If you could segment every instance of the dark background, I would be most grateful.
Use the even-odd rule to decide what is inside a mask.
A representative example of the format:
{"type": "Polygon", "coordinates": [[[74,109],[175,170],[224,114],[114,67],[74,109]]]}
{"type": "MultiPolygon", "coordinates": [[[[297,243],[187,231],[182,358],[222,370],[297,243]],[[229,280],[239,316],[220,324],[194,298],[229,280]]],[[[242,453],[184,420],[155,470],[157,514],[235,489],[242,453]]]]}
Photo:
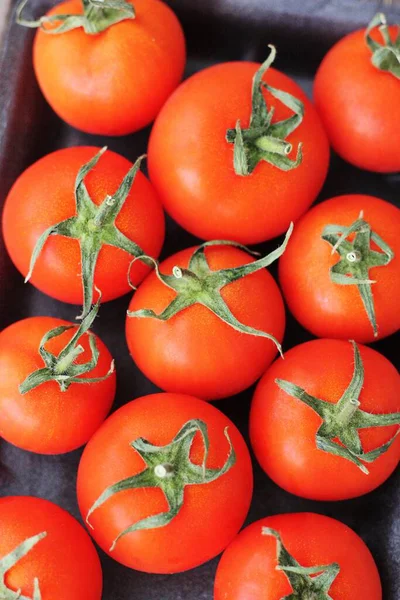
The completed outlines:
{"type": "MultiPolygon", "coordinates": [[[[368,0],[304,1],[292,0],[178,0],[168,2],[176,11],[185,29],[189,58],[186,75],[215,62],[239,59],[260,61],[265,58],[269,42],[278,46],[276,67],[293,76],[311,96],[313,74],[324,53],[342,35],[353,29],[363,27],[384,3],[368,0]]],[[[35,82],[31,61],[32,32],[13,24],[13,16],[6,31],[0,63],[0,201],[2,205],[15,178],[33,161],[58,148],[82,144],[104,146],[105,138],[83,134],[63,124],[45,103],[35,82]]],[[[255,486],[254,498],[247,523],[271,514],[299,511],[315,511],[337,518],[352,527],[367,543],[377,561],[384,587],[383,600],[399,599],[398,585],[400,578],[400,537],[399,472],[377,490],[359,499],[333,503],[314,502],[294,497],[277,487],[254,462],[255,486]]],[[[41,456],[22,451],[4,442],[0,442],[0,495],[35,495],[52,500],[79,518],[75,492],[76,472],[81,450],[62,456],[41,456]]],[[[171,576],[156,576],[128,570],[100,552],[104,573],[104,600],[211,600],[214,575],[218,558],[190,572],[171,576]]],[[[137,397],[157,390],[137,369],[129,356],[124,337],[124,322],[129,296],[103,305],[94,329],[107,344],[116,359],[118,387],[114,409],[137,397]]],[[[10,262],[0,239],[0,328],[4,327],[16,320],[32,315],[50,315],[73,320],[78,308],[54,301],[23,281],[10,262]]],[[[319,200],[343,193],[365,193],[374,194],[399,205],[400,175],[385,176],[359,171],[332,155],[330,171],[319,200]]],[[[218,402],[217,406],[237,424],[247,439],[247,421],[252,389],[233,398],[218,402]]],[[[130,136],[105,140],[109,147],[132,160],[146,150],[149,128],[130,136]]],[[[168,219],[167,238],[162,257],[195,243],[196,239],[168,219]]],[[[289,317],[284,346],[285,350],[312,337],[289,317]]],[[[399,334],[373,345],[399,366],[399,334]]],[[[32,15],[40,15],[55,3],[47,0],[31,0],[32,15]]],[[[399,22],[400,4],[396,1],[389,7],[383,6],[391,22],[399,22]]],[[[264,252],[277,246],[277,240],[258,247],[264,252]]],[[[276,276],[276,267],[271,269],[276,276]]]]}

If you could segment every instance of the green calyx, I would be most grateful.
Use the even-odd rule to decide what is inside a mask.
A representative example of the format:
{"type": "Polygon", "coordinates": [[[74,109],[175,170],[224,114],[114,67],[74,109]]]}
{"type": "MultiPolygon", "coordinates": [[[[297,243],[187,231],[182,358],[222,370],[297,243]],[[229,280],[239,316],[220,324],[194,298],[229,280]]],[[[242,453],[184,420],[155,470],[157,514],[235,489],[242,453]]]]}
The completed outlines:
{"type": "Polygon", "coordinates": [[[99,206],[94,203],[90,197],[84,182],[85,177],[96,165],[101,157],[108,148],[104,147],[86,164],[82,166],[78,173],[75,184],[76,215],[49,227],[40,237],[37,242],[32,254],[29,271],[25,283],[30,279],[37,260],[46,242],[51,235],[58,235],[79,240],[81,255],[82,281],[84,302],[82,314],[77,318],[84,318],[88,313],[93,302],[94,273],[97,261],[101,248],[105,245],[110,245],[125,251],[136,258],[144,255],[143,251],[140,246],[128,238],[116,227],[115,222],[130,192],[144,155],[138,158],[123,180],[120,186],[113,196],[107,196],[99,206]]]}
{"type": "Polygon", "coordinates": [[[229,245],[250,252],[247,248],[235,242],[218,240],[206,242],[196,249],[191,258],[187,269],[175,265],[172,276],[160,273],[158,263],[149,257],[143,257],[154,262],[156,273],[161,282],[176,292],[176,296],[160,315],[149,309],[142,309],[135,311],[128,311],[128,316],[138,318],[151,318],[166,321],[173,317],[183,310],[195,304],[203,305],[223,321],[241,333],[264,337],[271,340],[282,355],[282,348],[277,339],[269,333],[255,329],[240,322],[232,313],[221,295],[221,291],[225,286],[246,276],[256,272],[268,266],[283,254],[293,230],[293,224],[291,224],[286,234],[284,241],[281,246],[268,255],[253,262],[241,266],[213,271],[209,267],[205,253],[205,248],[218,245],[229,245]]]}
{"type": "Polygon", "coordinates": [[[6,574],[40,542],[47,535],[46,531],[41,533],[23,541],[20,545],[0,560],[0,600],[42,600],[42,598],[39,586],[39,582],[37,578],[34,579],[33,595],[30,597],[22,595],[21,590],[13,591],[9,589],[5,582],[6,574]]]}
{"type": "Polygon", "coordinates": [[[369,474],[368,469],[364,463],[372,463],[389,449],[400,432],[400,427],[394,436],[385,444],[369,452],[363,451],[359,434],[360,429],[386,426],[400,424],[400,413],[382,414],[375,414],[366,412],[360,409],[359,397],[364,383],[364,369],[360,353],[356,343],[352,341],[354,352],[354,370],[351,382],[337,403],[328,402],[310,395],[302,388],[288,381],[276,379],[276,384],[286,393],[302,402],[314,410],[321,418],[323,422],[316,433],[316,447],[331,454],[348,460],[355,464],[365,474],[369,474]]]}
{"type": "Polygon", "coordinates": [[[234,167],[236,175],[245,176],[250,175],[261,160],[265,161],[283,171],[291,170],[299,166],[302,161],[302,155],[301,144],[298,144],[296,160],[291,160],[288,155],[292,152],[292,144],[285,139],[302,123],[304,112],[304,104],[290,94],[272,87],[263,81],[262,77],[274,61],[276,54],[275,46],[270,45],[270,55],[254,75],[252,87],[252,111],[249,128],[243,130],[238,119],[235,129],[228,129],[226,135],[227,143],[234,143],[234,167]],[[295,114],[283,121],[272,123],[274,106],[269,111],[263,93],[264,89],[288,108],[295,114]]]}
{"type": "Polygon", "coordinates": [[[280,534],[274,529],[262,527],[262,535],[275,537],[277,541],[277,565],[276,570],[283,571],[292,586],[293,593],[282,598],[279,600],[334,600],[328,593],[333,583],[340,571],[340,566],[336,563],[326,565],[311,567],[302,567],[288,551],[283,544],[280,534]]]}
{"type": "Polygon", "coordinates": [[[398,33],[395,41],[392,41],[390,35],[385,15],[381,13],[377,13],[369,24],[365,33],[365,40],[368,47],[372,51],[371,63],[378,69],[389,73],[400,80],[400,29],[398,26],[398,33]],[[378,27],[383,39],[383,44],[376,42],[371,36],[371,31],[376,27],[378,27]]]}
{"type": "Polygon", "coordinates": [[[333,282],[342,285],[357,285],[365,309],[374,332],[374,336],[378,337],[378,326],[376,320],[375,309],[372,290],[372,285],[377,282],[369,278],[369,269],[376,267],[383,267],[390,263],[394,257],[394,253],[385,241],[372,230],[370,225],[364,220],[363,211],[361,211],[359,218],[348,227],[337,225],[327,225],[322,232],[321,238],[332,245],[332,255],[336,252],[340,255],[340,260],[330,268],[330,277],[333,282]],[[378,252],[370,248],[372,241],[383,252],[378,252]],[[353,241],[347,239],[351,234],[355,235],[353,241]]]}
{"type": "Polygon", "coordinates": [[[163,446],[156,446],[142,438],[135,439],[130,445],[141,456],[147,467],[141,472],[109,486],[100,496],[89,510],[86,519],[87,524],[92,527],[89,520],[92,513],[113,496],[122,491],[143,488],[158,488],[162,490],[168,503],[168,511],[145,518],[131,525],[121,532],[113,542],[110,551],[114,549],[119,539],[129,533],[140,530],[145,530],[163,527],[169,524],[179,513],[184,503],[184,490],[187,485],[203,485],[219,479],[233,467],[236,461],[236,455],[226,428],[224,433],[229,445],[229,452],[225,464],[219,469],[206,468],[209,449],[209,441],[207,425],[202,421],[195,418],[185,423],[170,444],[163,446]],[[203,460],[201,465],[194,464],[190,459],[190,454],[193,442],[197,432],[201,435],[204,446],[203,460]]]}
{"type": "Polygon", "coordinates": [[[29,0],[22,0],[17,9],[17,13],[16,22],[23,26],[31,28],[39,28],[46,33],[51,34],[61,34],[82,27],[85,33],[91,35],[95,35],[124,20],[135,18],[135,12],[132,4],[124,0],[82,0],[83,10],[83,14],[57,14],[50,16],[43,16],[36,20],[27,20],[22,17],[22,13],[29,0]]]}
{"type": "Polygon", "coordinates": [[[79,327],[73,325],[56,327],[45,334],[40,343],[39,352],[45,364],[44,368],[39,369],[30,374],[19,387],[20,394],[24,394],[30,391],[46,382],[53,381],[57,382],[62,392],[66,392],[72,383],[82,384],[97,383],[103,381],[109,377],[114,370],[114,361],[112,361],[109,371],[104,376],[92,378],[82,376],[94,369],[98,365],[99,352],[94,334],[89,332],[89,343],[91,354],[90,360],[85,363],[79,364],[75,362],[77,357],[84,352],[83,347],[78,344],[79,340],[90,328],[99,310],[100,298],[97,303],[82,321],[79,327]],[[76,332],[57,357],[44,348],[48,341],[61,335],[65,332],[76,327],[76,332]]]}

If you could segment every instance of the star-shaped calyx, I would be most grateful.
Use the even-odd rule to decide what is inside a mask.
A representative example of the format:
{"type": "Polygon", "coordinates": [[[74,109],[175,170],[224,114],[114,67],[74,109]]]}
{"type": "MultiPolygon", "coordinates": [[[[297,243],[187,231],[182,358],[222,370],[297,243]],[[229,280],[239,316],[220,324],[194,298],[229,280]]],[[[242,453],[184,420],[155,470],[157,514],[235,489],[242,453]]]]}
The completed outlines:
{"type": "Polygon", "coordinates": [[[288,551],[283,544],[280,534],[274,529],[262,527],[262,535],[275,537],[277,541],[277,565],[276,569],[284,572],[290,583],[294,593],[281,598],[280,600],[334,600],[328,593],[333,583],[340,571],[340,566],[336,563],[326,565],[311,567],[302,567],[288,551]]]}
{"type": "Polygon", "coordinates": [[[365,33],[365,40],[368,47],[372,51],[371,63],[378,69],[389,73],[400,80],[400,27],[397,25],[398,31],[395,41],[392,41],[386,19],[385,14],[379,13],[371,20],[365,33]],[[371,35],[371,31],[376,27],[378,27],[383,39],[383,44],[376,42],[371,35]]]}
{"type": "Polygon", "coordinates": [[[100,298],[96,304],[82,321],[79,327],[74,325],[66,326],[59,326],[47,332],[42,339],[39,346],[39,353],[43,360],[45,367],[37,370],[30,374],[19,387],[20,394],[24,394],[46,382],[51,381],[57,382],[62,392],[66,392],[72,383],[80,384],[97,383],[103,381],[109,377],[114,370],[114,361],[112,361],[109,371],[102,377],[84,377],[85,374],[93,370],[98,365],[99,353],[94,333],[88,332],[91,355],[90,360],[84,363],[76,363],[76,358],[84,352],[83,346],[78,343],[80,339],[90,328],[99,310],[100,298]],[[57,357],[45,348],[49,340],[59,336],[70,329],[76,329],[75,333],[57,357]]]}
{"type": "Polygon", "coordinates": [[[291,224],[281,246],[266,256],[245,265],[213,271],[209,267],[205,253],[206,247],[221,245],[228,245],[236,247],[251,253],[246,247],[235,242],[218,240],[206,242],[197,248],[190,259],[188,268],[174,267],[172,275],[166,275],[160,272],[158,262],[148,256],[140,257],[148,262],[153,262],[157,276],[161,282],[176,292],[176,296],[166,308],[159,315],[150,309],[141,309],[134,311],[128,311],[128,316],[138,318],[154,318],[165,322],[183,310],[195,304],[201,304],[213,312],[216,316],[239,332],[267,338],[274,342],[281,354],[282,352],[281,346],[276,338],[267,332],[261,331],[242,323],[234,316],[221,295],[221,290],[227,285],[268,266],[282,255],[285,250],[293,229],[293,224],[291,224]]]}
{"type": "Polygon", "coordinates": [[[104,147],[86,164],[82,166],[77,175],[75,185],[76,215],[49,227],[40,237],[37,242],[32,254],[29,271],[25,281],[30,279],[37,260],[46,242],[51,235],[59,235],[79,240],[81,255],[82,281],[84,302],[82,313],[79,318],[83,318],[88,314],[93,298],[94,276],[96,264],[101,248],[105,245],[110,245],[125,251],[135,257],[140,257],[144,254],[140,246],[124,235],[117,227],[115,222],[130,192],[144,155],[138,158],[123,180],[120,186],[113,196],[107,196],[100,205],[96,205],[90,197],[84,182],[85,177],[96,165],[101,157],[108,148],[104,147]]]}
{"type": "Polygon", "coordinates": [[[330,268],[330,277],[333,282],[342,285],[357,285],[365,309],[374,332],[374,336],[378,337],[378,326],[376,320],[372,286],[376,282],[369,277],[369,269],[376,267],[383,267],[389,264],[394,257],[394,253],[385,241],[377,234],[373,232],[368,222],[364,220],[363,210],[361,211],[358,219],[348,227],[337,225],[327,225],[322,232],[321,238],[332,245],[332,254],[337,252],[341,259],[330,268]],[[378,252],[370,248],[372,241],[383,252],[378,252]],[[350,235],[353,239],[349,240],[350,235]]]}
{"type": "Polygon", "coordinates": [[[34,579],[33,595],[30,597],[23,595],[20,590],[16,591],[11,591],[5,582],[6,574],[40,542],[47,535],[46,531],[41,533],[23,541],[20,545],[4,557],[0,559],[0,600],[42,600],[38,578],[34,579]]]}
{"type": "Polygon", "coordinates": [[[400,424],[400,413],[380,414],[369,413],[360,409],[360,395],[364,382],[364,369],[360,353],[356,343],[352,341],[354,352],[354,372],[349,385],[337,403],[328,402],[311,395],[307,391],[291,382],[280,379],[275,380],[276,384],[286,393],[302,402],[314,410],[323,421],[316,434],[316,448],[350,461],[359,467],[363,473],[370,474],[364,463],[371,463],[388,450],[400,432],[400,427],[394,436],[385,444],[369,452],[364,452],[359,435],[360,429],[386,426],[400,424]]]}
{"type": "Polygon", "coordinates": [[[239,119],[234,129],[227,129],[226,140],[234,145],[234,167],[236,175],[245,176],[250,175],[261,160],[265,161],[281,170],[286,171],[296,168],[301,164],[302,158],[301,144],[298,145],[296,159],[292,160],[288,156],[292,150],[292,144],[285,139],[301,124],[304,114],[304,104],[298,99],[288,93],[270,86],[261,79],[273,62],[276,56],[276,48],[270,44],[270,55],[260,67],[254,76],[252,86],[252,109],[249,128],[242,129],[239,119]],[[264,89],[295,113],[286,120],[272,123],[274,107],[269,109],[263,94],[264,89]]]}
{"type": "Polygon", "coordinates": [[[232,468],[236,461],[236,455],[226,428],[224,432],[229,444],[229,452],[226,461],[220,469],[209,468],[206,466],[209,448],[209,441],[207,424],[198,419],[193,419],[185,423],[170,444],[163,446],[157,446],[142,438],[138,438],[131,443],[131,447],[138,453],[146,464],[146,468],[141,472],[109,486],[100,496],[89,510],[86,521],[91,528],[90,517],[94,511],[104,504],[108,499],[122,491],[143,488],[158,488],[162,490],[168,503],[168,511],[145,518],[131,525],[121,532],[113,542],[110,551],[114,549],[119,539],[123,536],[134,531],[158,528],[168,525],[180,511],[184,502],[184,490],[187,485],[203,485],[219,479],[232,468]],[[204,446],[203,460],[201,465],[194,464],[190,458],[190,454],[193,441],[197,433],[201,435],[204,446]]]}
{"type": "Polygon", "coordinates": [[[31,28],[39,28],[46,33],[51,34],[61,34],[82,27],[85,33],[91,35],[95,35],[104,31],[113,25],[127,19],[135,19],[135,11],[132,4],[124,0],[81,0],[83,11],[81,14],[57,14],[50,16],[43,16],[35,20],[27,20],[22,17],[22,13],[29,0],[22,0],[17,9],[17,15],[16,20],[19,25],[25,26],[31,28]]]}

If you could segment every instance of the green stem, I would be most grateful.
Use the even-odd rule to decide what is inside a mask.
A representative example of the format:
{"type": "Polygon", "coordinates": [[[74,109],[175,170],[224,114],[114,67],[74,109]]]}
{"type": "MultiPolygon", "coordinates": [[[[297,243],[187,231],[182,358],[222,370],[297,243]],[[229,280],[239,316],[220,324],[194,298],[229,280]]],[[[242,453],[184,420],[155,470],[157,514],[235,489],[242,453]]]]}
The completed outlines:
{"type": "Polygon", "coordinates": [[[164,446],[157,446],[142,438],[138,438],[131,443],[132,448],[140,455],[146,466],[144,470],[137,474],[113,484],[105,489],[89,510],[86,517],[87,524],[91,527],[90,518],[92,514],[112,497],[120,492],[142,488],[159,488],[163,492],[168,504],[168,511],[150,516],[132,524],[124,530],[113,540],[110,551],[114,549],[118,541],[124,536],[135,531],[165,527],[178,515],[183,506],[184,500],[184,490],[187,485],[202,485],[219,479],[231,469],[236,464],[236,455],[226,428],[224,433],[229,445],[229,454],[224,464],[219,468],[208,468],[206,464],[209,450],[209,441],[207,424],[197,419],[192,419],[184,424],[170,443],[164,446]],[[197,432],[201,435],[204,447],[203,461],[201,465],[194,464],[190,458],[192,445],[197,432]]]}
{"type": "Polygon", "coordinates": [[[262,535],[269,536],[273,536],[277,542],[277,565],[276,570],[284,572],[292,588],[293,593],[287,596],[281,598],[281,600],[332,600],[329,591],[333,583],[340,571],[340,566],[337,562],[326,565],[320,565],[312,567],[302,567],[289,552],[284,545],[280,535],[276,530],[262,526],[262,535]]]}
{"type": "Polygon", "coordinates": [[[281,155],[281,156],[285,156],[289,155],[292,150],[292,145],[284,140],[278,139],[268,135],[263,135],[256,139],[255,143],[256,147],[263,151],[281,155]]]}
{"type": "Polygon", "coordinates": [[[122,21],[135,18],[135,13],[133,5],[129,2],[124,0],[82,0],[82,4],[83,10],[82,14],[57,14],[50,16],[43,16],[35,20],[28,20],[22,17],[22,13],[29,0],[22,0],[17,8],[16,15],[16,22],[20,25],[31,28],[39,28],[44,32],[48,34],[61,34],[82,27],[86,34],[91,35],[96,35],[102,33],[110,27],[122,21]]]}
{"type": "Polygon", "coordinates": [[[242,130],[239,119],[234,129],[228,129],[226,133],[226,142],[234,144],[233,161],[235,173],[240,176],[247,176],[252,173],[260,161],[265,161],[281,170],[286,171],[296,168],[302,163],[302,157],[301,144],[298,145],[296,160],[291,160],[288,156],[292,150],[292,144],[285,139],[302,123],[304,112],[304,104],[292,95],[267,85],[262,79],[264,75],[275,59],[276,53],[276,48],[270,44],[270,54],[266,60],[260,67],[253,78],[252,89],[252,110],[249,127],[242,130]],[[291,117],[285,120],[272,123],[274,107],[269,110],[263,94],[265,88],[271,95],[294,113],[291,117]]]}
{"type": "Polygon", "coordinates": [[[282,349],[278,340],[268,332],[260,331],[241,322],[235,317],[221,295],[221,291],[225,286],[254,273],[268,266],[282,255],[285,250],[293,230],[293,224],[291,224],[286,234],[284,241],[280,247],[264,257],[241,266],[213,271],[209,267],[205,253],[205,249],[210,246],[221,245],[233,246],[248,251],[245,247],[234,242],[217,240],[206,242],[194,251],[191,257],[188,268],[183,268],[177,265],[174,266],[172,275],[166,275],[160,272],[157,261],[154,262],[156,275],[162,283],[176,292],[176,296],[171,302],[160,314],[156,314],[153,310],[144,308],[132,312],[128,311],[128,316],[135,318],[151,318],[166,321],[173,317],[183,310],[195,304],[199,304],[207,308],[223,321],[239,332],[256,336],[265,337],[274,343],[282,355],[282,349]]]}
{"type": "Polygon", "coordinates": [[[35,267],[37,260],[50,236],[57,235],[78,240],[80,244],[83,297],[83,307],[82,314],[77,318],[85,318],[89,312],[93,301],[93,295],[95,271],[100,251],[104,245],[112,246],[124,251],[135,257],[145,260],[144,253],[140,246],[121,232],[117,227],[115,222],[131,190],[144,156],[139,157],[123,179],[118,189],[113,196],[107,195],[100,205],[95,204],[89,195],[85,183],[85,179],[88,174],[97,164],[107,149],[105,146],[87,163],[80,168],[76,178],[75,189],[76,215],[53,225],[43,232],[36,244],[32,254],[29,270],[25,282],[29,281],[35,267]]]}
{"type": "Polygon", "coordinates": [[[4,557],[0,559],[0,600],[42,600],[38,579],[34,578],[34,589],[32,597],[22,595],[20,590],[16,592],[11,590],[7,585],[5,581],[7,573],[23,558],[30,553],[39,542],[47,536],[47,532],[43,532],[25,540],[17,547],[4,557]]]}
{"type": "Polygon", "coordinates": [[[372,287],[375,281],[370,279],[369,272],[370,268],[383,267],[389,264],[394,259],[394,253],[385,241],[372,230],[370,225],[364,218],[364,214],[362,210],[359,216],[349,227],[330,224],[325,227],[322,233],[322,239],[332,245],[332,253],[336,253],[340,256],[339,261],[330,268],[330,277],[333,282],[340,285],[357,285],[367,315],[374,332],[374,336],[378,337],[378,326],[376,319],[372,287]],[[372,241],[382,252],[377,252],[370,247],[372,241]],[[354,236],[351,242],[349,236],[354,236]]]}
{"type": "Polygon", "coordinates": [[[387,72],[398,79],[400,79],[400,27],[398,26],[398,33],[396,39],[392,42],[390,35],[385,15],[382,13],[377,13],[369,24],[365,33],[365,40],[368,47],[372,53],[371,62],[376,68],[382,71],[387,72]],[[380,44],[371,37],[371,31],[378,27],[383,39],[383,44],[380,44]]]}
{"type": "Polygon", "coordinates": [[[70,325],[56,327],[45,334],[40,342],[39,351],[45,366],[31,373],[19,386],[20,393],[24,394],[49,381],[55,381],[64,393],[72,383],[84,384],[101,382],[108,378],[114,370],[114,362],[112,361],[109,371],[104,376],[93,378],[83,376],[93,370],[98,365],[99,353],[95,337],[92,333],[88,332],[91,356],[88,362],[77,364],[76,358],[84,352],[84,347],[77,342],[86,334],[94,321],[99,309],[100,303],[100,298],[79,326],[70,325]],[[46,349],[47,343],[52,339],[62,335],[67,331],[73,328],[77,330],[70,340],[56,357],[46,349]]]}
{"type": "Polygon", "coordinates": [[[360,402],[359,398],[364,384],[364,369],[360,353],[357,344],[352,340],[354,355],[354,369],[352,378],[347,388],[337,403],[331,403],[310,395],[303,389],[292,382],[276,379],[275,383],[287,394],[309,406],[323,421],[316,434],[316,447],[321,450],[350,461],[356,465],[367,476],[369,472],[364,463],[372,463],[389,449],[400,432],[400,427],[394,436],[385,444],[369,452],[363,451],[359,434],[359,429],[388,426],[400,423],[400,413],[382,414],[368,413],[360,409],[360,402]]]}

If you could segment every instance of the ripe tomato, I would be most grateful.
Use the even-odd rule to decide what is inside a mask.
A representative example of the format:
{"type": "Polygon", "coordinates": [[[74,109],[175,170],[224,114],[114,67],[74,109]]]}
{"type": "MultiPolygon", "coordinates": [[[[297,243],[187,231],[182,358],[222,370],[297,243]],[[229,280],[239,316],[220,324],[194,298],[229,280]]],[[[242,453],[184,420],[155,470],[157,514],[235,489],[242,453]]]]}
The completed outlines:
{"type": "MultiPolygon", "coordinates": [[[[39,85],[46,99],[58,115],[69,124],[85,132],[106,135],[125,135],[142,128],[153,120],[168,97],[181,80],[185,64],[185,41],[181,26],[173,11],[163,2],[156,0],[127,0],[125,8],[107,8],[107,0],[104,0],[104,7],[96,7],[84,0],[66,0],[50,10],[45,18],[36,22],[36,26],[54,30],[51,34],[41,29],[36,34],[33,51],[33,63],[39,85]],[[53,33],[60,21],[49,22],[46,18],[57,15],[75,15],[63,23],[63,33],[53,33]],[[90,22],[86,19],[84,25],[96,29],[88,33],[83,29],[83,20],[75,17],[85,12],[85,16],[90,14],[90,22]],[[132,14],[126,14],[133,4],[137,16],[132,20],[132,14]],[[117,17],[114,21],[103,14],[107,11],[117,17]],[[71,25],[77,29],[66,31],[71,25]]],[[[30,24],[21,17],[20,24],[30,24]]]]}
{"type": "MultiPolygon", "coordinates": [[[[32,254],[40,237],[48,228],[77,215],[75,183],[79,170],[95,156],[98,149],[91,147],[71,147],[49,154],[32,165],[18,178],[7,198],[3,215],[3,230],[5,242],[11,258],[18,269],[25,277],[28,273],[32,254]]],[[[133,256],[119,248],[134,241],[148,254],[157,256],[162,246],[164,237],[164,219],[161,206],[151,184],[141,172],[137,172],[133,185],[115,221],[115,227],[123,234],[124,244],[116,240],[120,247],[111,247],[105,239],[102,243],[96,264],[95,260],[94,284],[102,291],[102,300],[107,301],[127,293],[130,289],[127,279],[128,268],[133,256]]],[[[39,255],[31,276],[31,282],[42,291],[61,301],[78,304],[83,302],[82,281],[79,275],[82,270],[81,261],[82,244],[97,239],[99,229],[104,238],[107,234],[107,227],[93,228],[93,219],[81,210],[80,239],[72,239],[61,234],[49,236],[39,255]]],[[[88,172],[83,182],[95,207],[108,202],[108,197],[116,193],[132,165],[127,159],[108,150],[99,160],[97,166],[88,172]]],[[[137,260],[130,276],[136,285],[150,269],[137,260]]],[[[90,270],[93,266],[93,252],[88,250],[86,258],[90,270]]],[[[89,294],[94,286],[89,285],[89,294]]]]}
{"type": "MultiPolygon", "coordinates": [[[[341,340],[322,339],[308,342],[295,347],[285,353],[285,359],[276,361],[267,371],[259,383],[253,398],[250,419],[250,435],[253,448],[260,465],[275,482],[286,490],[297,495],[318,500],[339,500],[359,496],[373,490],[385,481],[395,469],[400,459],[400,437],[394,440],[389,449],[372,462],[367,462],[365,454],[391,441],[400,428],[396,425],[384,426],[375,426],[389,414],[395,414],[391,423],[400,423],[400,377],[396,369],[383,355],[365,346],[358,346],[359,356],[351,343],[341,340]],[[290,382],[314,398],[335,405],[336,411],[330,419],[325,417],[325,429],[332,428],[326,437],[320,427],[323,422],[322,416],[316,412],[302,394],[303,401],[294,395],[285,382],[290,382]],[[361,441],[361,452],[353,451],[351,441],[358,436],[361,441]],[[358,362],[358,384],[349,389],[355,368],[358,362]],[[345,446],[351,451],[351,456],[341,456],[345,446]],[[366,416],[357,409],[357,399],[361,404],[359,409],[370,414],[366,416]],[[361,422],[361,418],[370,422],[370,426],[361,422]],[[330,444],[339,440],[341,447],[330,444]],[[346,390],[346,401],[341,399],[346,390]],[[356,412],[352,416],[353,405],[356,412]],[[337,424],[340,428],[332,429],[337,424]]],[[[319,410],[324,409],[324,403],[318,402],[319,410]]]]}
{"type": "Polygon", "coordinates": [[[49,600],[56,598],[60,600],[100,600],[102,593],[102,574],[100,562],[95,549],[88,535],[78,522],[68,513],[53,503],[39,498],[18,496],[0,498],[0,588],[5,598],[19,598],[18,591],[23,594],[23,598],[49,600]],[[9,566],[4,570],[3,560],[10,553],[20,548],[19,557],[16,552],[9,566]],[[5,587],[1,587],[4,580],[5,587]]]}
{"type": "MultiPolygon", "coordinates": [[[[400,80],[394,74],[381,70],[372,64],[371,60],[373,55],[365,40],[365,30],[359,30],[348,35],[333,46],[323,60],[316,74],[314,86],[315,103],[323,122],[334,150],[347,161],[360,168],[379,172],[395,172],[400,170],[400,141],[398,125],[400,121],[400,80]]],[[[374,29],[371,34],[374,41],[382,45],[383,37],[379,29],[374,29]]],[[[399,29],[395,26],[388,29],[390,37],[394,41],[399,29]]]]}
{"type": "Polygon", "coordinates": [[[252,524],[242,531],[225,551],[219,564],[215,581],[214,600],[280,600],[292,598],[329,598],[336,600],[382,600],[382,590],[378,571],[370,551],[360,537],[351,529],[337,520],[314,513],[293,513],[264,518],[252,524]],[[300,574],[278,569],[279,561],[277,553],[281,543],[290,555],[285,557],[281,549],[280,564],[300,568],[300,574]],[[331,573],[330,577],[333,581],[320,580],[313,574],[308,574],[300,567],[317,567],[322,566],[318,573],[331,573]],[[295,562],[290,561],[291,556],[295,562]]]}
{"type": "MultiPolygon", "coordinates": [[[[277,349],[273,341],[237,330],[222,320],[207,307],[198,303],[186,308],[165,322],[152,318],[127,317],[126,328],[127,343],[133,359],[146,376],[166,391],[192,394],[205,399],[217,399],[235,394],[247,388],[257,380],[276,355],[277,349]]],[[[278,341],[282,341],[285,325],[285,313],[281,294],[273,278],[266,270],[248,275],[225,286],[221,291],[223,299],[237,320],[260,331],[272,334],[278,341]]],[[[129,312],[150,309],[160,315],[176,296],[176,292],[158,279],[156,272],[152,272],[141,285],[134,295],[129,307],[129,312]]],[[[207,246],[204,251],[211,272],[255,262],[244,250],[230,246],[207,246]]],[[[161,273],[170,274],[177,265],[183,270],[187,268],[195,253],[195,248],[188,248],[166,259],[160,266],[161,273]]]]}
{"type": "MultiPolygon", "coordinates": [[[[158,116],[152,131],[149,144],[149,174],[166,209],[175,220],[187,230],[203,239],[228,239],[251,244],[272,238],[282,233],[307,210],[318,194],[326,176],[329,158],[328,142],[316,111],[299,86],[287,76],[271,67],[262,79],[270,85],[291,95],[291,103],[304,103],[304,117],[301,123],[288,137],[292,150],[288,157],[294,160],[300,143],[304,146],[302,163],[288,172],[261,160],[252,173],[246,176],[237,175],[234,168],[234,146],[226,141],[227,130],[234,128],[239,120],[242,128],[248,127],[252,109],[252,81],[261,65],[251,62],[233,62],[212,66],[192,76],[179,87],[169,99],[158,116]]],[[[294,112],[262,87],[260,94],[274,110],[273,123],[292,117],[294,112]]]]}
{"type": "Polygon", "coordinates": [[[101,548],[122,564],[138,570],[156,573],[174,573],[195,567],[214,557],[228,545],[242,525],[250,505],[253,483],[250,456],[241,434],[230,420],[212,405],[190,396],[162,393],[140,398],[123,406],[106,421],[86,446],[79,468],[77,485],[79,506],[83,517],[93,528],[91,532],[101,548]],[[107,494],[108,487],[122,481],[122,485],[111,494],[107,494]],[[102,495],[103,500],[94,511],[94,504],[102,495]]]}
{"type": "MultiPolygon", "coordinates": [[[[75,334],[77,328],[71,323],[50,317],[32,317],[17,322],[3,330],[0,335],[0,436],[15,445],[26,450],[44,454],[57,454],[71,451],[85,444],[101,424],[109,412],[115,396],[116,380],[115,372],[110,372],[112,357],[104,344],[98,337],[94,336],[99,353],[97,365],[80,376],[82,383],[70,382],[66,378],[70,361],[67,359],[66,368],[60,372],[59,383],[50,376],[42,383],[32,389],[27,378],[36,371],[45,367],[45,363],[39,352],[39,346],[44,335],[54,328],[69,326],[73,328],[50,340],[43,347],[57,357],[75,334]],[[27,392],[22,394],[18,387],[27,380],[27,392]],[[100,381],[83,383],[87,379],[100,378],[100,381]]],[[[81,353],[73,352],[69,355],[74,358],[73,365],[82,365],[91,361],[93,353],[89,345],[89,335],[85,333],[77,342],[85,351],[81,353]]]]}
{"type": "MultiPolygon", "coordinates": [[[[400,326],[400,245],[398,233],[400,226],[400,210],[393,205],[375,197],[364,195],[346,195],[333,198],[318,205],[306,214],[297,225],[279,265],[279,277],[282,290],[290,310],[298,321],[316,336],[350,339],[365,343],[387,336],[397,331],[400,326]],[[342,232],[357,221],[359,225],[356,234],[349,232],[339,251],[333,251],[333,241],[321,238],[327,225],[334,225],[342,232]],[[338,269],[339,275],[353,271],[366,279],[374,282],[364,286],[354,285],[342,285],[332,280],[332,269],[338,269]],[[367,230],[369,225],[372,234],[371,240],[367,230]],[[363,219],[358,218],[363,210],[363,219]],[[365,306],[369,307],[370,317],[365,306]],[[380,252],[378,258],[374,251],[380,252]],[[360,254],[353,254],[354,249],[360,254]]],[[[347,278],[344,282],[352,281],[347,278]]]]}

